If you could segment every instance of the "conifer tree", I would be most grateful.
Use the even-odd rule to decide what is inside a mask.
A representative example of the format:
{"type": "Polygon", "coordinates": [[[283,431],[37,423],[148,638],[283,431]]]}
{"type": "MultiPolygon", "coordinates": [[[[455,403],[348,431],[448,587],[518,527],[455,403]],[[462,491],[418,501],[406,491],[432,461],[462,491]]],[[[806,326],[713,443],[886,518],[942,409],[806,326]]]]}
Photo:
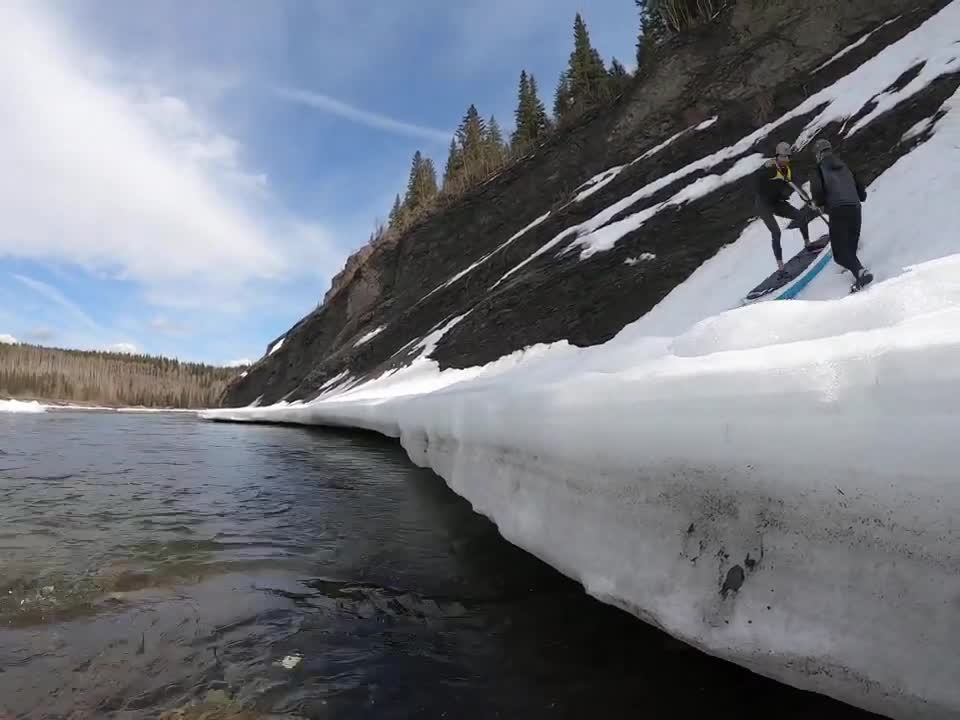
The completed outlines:
{"type": "Polygon", "coordinates": [[[553,112],[557,122],[560,123],[568,116],[572,108],[573,100],[570,78],[567,71],[563,71],[560,76],[554,97],[554,105],[553,112]]]}
{"type": "Polygon", "coordinates": [[[484,165],[486,126],[475,106],[471,104],[457,132],[457,139],[460,149],[462,160],[461,178],[468,184],[483,173],[484,165]]]}
{"type": "Polygon", "coordinates": [[[420,174],[417,181],[418,193],[423,202],[428,202],[433,200],[438,192],[438,186],[436,170],[432,159],[428,157],[423,160],[420,174]]]}
{"type": "Polygon", "coordinates": [[[571,53],[567,69],[558,86],[555,108],[561,112],[557,113],[558,120],[565,119],[586,110],[609,97],[611,92],[609,75],[597,50],[592,47],[587,26],[581,15],[577,13],[574,25],[574,49],[571,53]]]}
{"type": "Polygon", "coordinates": [[[614,94],[618,94],[624,91],[630,82],[631,76],[624,66],[614,57],[611,62],[609,77],[611,85],[611,89],[614,94]]]}
{"type": "Polygon", "coordinates": [[[432,160],[423,157],[421,152],[417,151],[414,156],[411,167],[406,195],[404,202],[404,209],[409,212],[413,212],[421,208],[432,200],[437,191],[436,175],[432,160]]]}
{"type": "Polygon", "coordinates": [[[530,88],[529,93],[531,108],[530,113],[532,119],[530,125],[534,139],[539,139],[546,135],[551,129],[551,124],[544,105],[539,96],[538,86],[535,77],[531,73],[529,83],[530,88]]]}
{"type": "Polygon", "coordinates": [[[404,217],[404,208],[399,194],[397,193],[394,204],[389,216],[389,229],[394,230],[399,229],[402,224],[404,217]]]}
{"type": "Polygon", "coordinates": [[[520,153],[540,139],[549,131],[549,120],[544,106],[538,95],[536,81],[533,75],[528,75],[524,70],[521,75],[518,93],[518,106],[515,114],[516,122],[516,128],[511,139],[512,148],[515,153],[520,153]]]}
{"type": "Polygon", "coordinates": [[[529,78],[525,69],[521,71],[518,92],[518,104],[515,113],[515,130],[512,137],[512,143],[515,148],[526,145],[530,141],[528,124],[529,116],[529,109],[530,85],[529,78]]]}
{"type": "Polygon", "coordinates": [[[445,169],[443,181],[443,191],[448,192],[453,191],[457,180],[462,171],[462,155],[455,136],[451,140],[448,157],[445,169]]]}
{"type": "Polygon", "coordinates": [[[488,172],[498,169],[505,163],[508,155],[508,149],[504,142],[502,131],[498,122],[494,116],[491,116],[486,128],[485,147],[485,153],[487,169],[488,172]]]}

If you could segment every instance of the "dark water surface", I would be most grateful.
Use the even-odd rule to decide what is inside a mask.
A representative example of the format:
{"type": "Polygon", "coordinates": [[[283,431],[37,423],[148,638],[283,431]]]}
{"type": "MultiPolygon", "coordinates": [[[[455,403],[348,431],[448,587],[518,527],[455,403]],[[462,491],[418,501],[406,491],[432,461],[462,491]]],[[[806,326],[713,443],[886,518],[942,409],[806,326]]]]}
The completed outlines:
{"type": "Polygon", "coordinates": [[[137,415],[52,412],[36,416],[0,414],[0,718],[248,718],[864,718],[869,716],[821,697],[801,693],[693,651],[626,614],[588,598],[579,587],[511,545],[430,472],[414,468],[397,445],[380,437],[292,428],[209,424],[186,415],[137,415]]]}

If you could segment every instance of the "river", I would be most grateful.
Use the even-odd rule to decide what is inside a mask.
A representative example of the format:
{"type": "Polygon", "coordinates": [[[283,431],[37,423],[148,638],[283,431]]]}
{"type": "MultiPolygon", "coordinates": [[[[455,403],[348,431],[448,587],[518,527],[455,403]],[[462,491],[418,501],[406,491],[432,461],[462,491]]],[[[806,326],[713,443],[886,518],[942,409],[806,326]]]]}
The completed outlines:
{"type": "Polygon", "coordinates": [[[412,466],[397,444],[379,436],[298,428],[204,423],[190,415],[54,411],[36,415],[0,415],[0,720],[15,718],[208,718],[585,718],[874,718],[825,698],[794,690],[693,650],[624,613],[587,597],[579,586],[503,540],[492,525],[430,472],[412,466]]]}

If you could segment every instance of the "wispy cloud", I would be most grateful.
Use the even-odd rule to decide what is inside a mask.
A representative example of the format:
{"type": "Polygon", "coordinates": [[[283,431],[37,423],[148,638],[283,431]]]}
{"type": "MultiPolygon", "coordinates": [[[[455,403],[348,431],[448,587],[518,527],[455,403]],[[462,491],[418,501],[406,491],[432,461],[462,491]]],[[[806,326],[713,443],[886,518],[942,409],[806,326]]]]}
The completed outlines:
{"type": "Polygon", "coordinates": [[[381,114],[361,109],[324,94],[303,90],[287,88],[278,88],[275,92],[281,98],[308,106],[375,128],[398,134],[426,139],[442,144],[448,143],[453,135],[452,131],[436,129],[409,123],[381,114]]]}
{"type": "Polygon", "coordinates": [[[0,175],[0,255],[22,259],[73,263],[141,286],[161,297],[170,288],[201,284],[221,298],[245,296],[237,290],[254,281],[285,282],[313,271],[313,266],[301,261],[301,248],[290,240],[290,228],[303,221],[274,196],[267,174],[246,165],[246,148],[194,105],[157,85],[129,79],[112,61],[78,44],[54,11],[56,4],[0,1],[0,67],[19,67],[20,73],[0,73],[0,156],[5,159],[0,175]],[[55,111],[69,106],[69,114],[55,111]]]}
{"type": "Polygon", "coordinates": [[[19,274],[13,274],[14,278],[27,287],[64,309],[68,314],[88,328],[97,332],[102,332],[103,328],[95,321],[78,305],[70,300],[58,289],[44,282],[19,274]]]}

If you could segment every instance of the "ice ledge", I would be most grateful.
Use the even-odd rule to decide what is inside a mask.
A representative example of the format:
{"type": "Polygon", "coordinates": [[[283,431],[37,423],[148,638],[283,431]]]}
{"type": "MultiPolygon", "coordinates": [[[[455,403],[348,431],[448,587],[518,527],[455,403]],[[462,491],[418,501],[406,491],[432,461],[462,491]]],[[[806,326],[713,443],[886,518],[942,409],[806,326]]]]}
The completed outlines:
{"type": "Polygon", "coordinates": [[[956,530],[960,499],[956,491],[956,409],[960,391],[960,313],[951,311],[860,334],[839,348],[834,337],[783,346],[765,367],[749,359],[770,349],[736,351],[682,361],[683,372],[646,367],[642,373],[589,374],[571,383],[504,392],[450,389],[430,395],[363,403],[325,402],[303,407],[209,412],[209,418],[300,422],[366,428],[398,438],[415,464],[432,468],[481,513],[495,520],[504,537],[582,583],[589,594],[622,608],[713,655],[736,662],[766,676],[896,718],[954,718],[960,713],[960,542],[956,530]]]}

